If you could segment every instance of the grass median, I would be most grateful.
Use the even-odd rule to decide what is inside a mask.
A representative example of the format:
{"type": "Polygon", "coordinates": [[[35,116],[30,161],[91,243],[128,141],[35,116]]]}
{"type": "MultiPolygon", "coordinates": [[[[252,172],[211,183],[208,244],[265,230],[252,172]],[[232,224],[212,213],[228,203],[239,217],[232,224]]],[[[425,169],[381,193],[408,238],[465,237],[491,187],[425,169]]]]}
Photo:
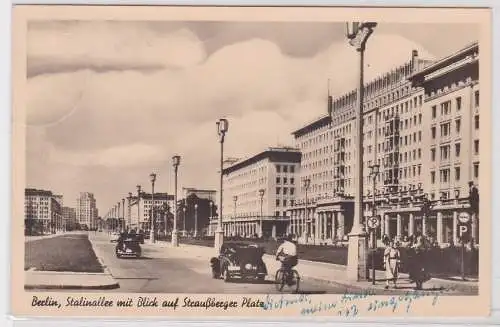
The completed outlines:
{"type": "Polygon", "coordinates": [[[33,268],[39,271],[77,272],[102,273],[103,269],[93,250],[90,242],[86,234],[69,234],[46,239],[41,239],[25,243],[25,270],[33,268]]]}

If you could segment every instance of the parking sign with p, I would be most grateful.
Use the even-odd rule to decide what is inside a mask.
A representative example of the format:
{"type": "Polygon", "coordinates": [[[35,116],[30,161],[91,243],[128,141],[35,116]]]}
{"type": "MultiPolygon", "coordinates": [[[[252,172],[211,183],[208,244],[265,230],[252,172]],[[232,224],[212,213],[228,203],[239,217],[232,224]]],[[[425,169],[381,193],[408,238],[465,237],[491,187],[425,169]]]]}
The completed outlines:
{"type": "Polygon", "coordinates": [[[470,237],[471,228],[470,225],[470,217],[468,213],[464,212],[463,212],[459,214],[458,218],[459,222],[457,230],[458,235],[457,235],[461,241],[465,243],[469,241],[470,237]]]}

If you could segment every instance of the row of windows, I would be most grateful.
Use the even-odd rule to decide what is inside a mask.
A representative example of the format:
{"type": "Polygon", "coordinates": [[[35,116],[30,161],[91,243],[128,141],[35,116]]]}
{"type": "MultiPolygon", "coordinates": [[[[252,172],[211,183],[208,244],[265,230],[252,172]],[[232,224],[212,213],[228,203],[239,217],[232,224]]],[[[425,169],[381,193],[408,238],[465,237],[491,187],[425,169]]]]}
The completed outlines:
{"type": "Polygon", "coordinates": [[[291,187],[292,188],[282,187],[284,188],[278,187],[276,189],[276,194],[279,195],[281,194],[281,190],[283,195],[294,195],[295,193],[295,188],[291,187]]]}
{"type": "MultiPolygon", "coordinates": [[[[281,184],[283,182],[284,185],[288,184],[288,178],[286,177],[280,178],[282,177],[276,177],[276,184],[281,184]]],[[[295,184],[295,178],[290,178],[289,181],[290,179],[290,184],[293,185],[295,184]]]]}
{"type": "MultiPolygon", "coordinates": [[[[440,169],[439,172],[439,181],[442,183],[447,183],[451,182],[452,178],[451,175],[451,171],[450,167],[445,169],[440,169]]],[[[459,167],[454,167],[454,180],[456,181],[460,181],[461,175],[461,168],[459,167]]],[[[473,166],[473,171],[474,177],[475,179],[479,178],[479,163],[474,163],[473,166]]],[[[435,184],[436,182],[436,172],[432,170],[430,174],[431,178],[431,184],[435,184]]]]}
{"type": "Polygon", "coordinates": [[[295,166],[293,165],[287,166],[289,165],[276,165],[276,172],[279,173],[281,172],[286,173],[291,172],[289,173],[294,173],[295,171],[295,166]]]}

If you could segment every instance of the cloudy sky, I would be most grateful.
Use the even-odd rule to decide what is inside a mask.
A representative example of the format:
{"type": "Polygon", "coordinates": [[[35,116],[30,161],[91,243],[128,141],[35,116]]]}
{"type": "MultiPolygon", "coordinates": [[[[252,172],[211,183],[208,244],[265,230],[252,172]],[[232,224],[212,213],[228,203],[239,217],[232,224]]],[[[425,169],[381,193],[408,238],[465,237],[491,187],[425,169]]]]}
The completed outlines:
{"type": "MultiPolygon", "coordinates": [[[[158,173],[157,190],[173,192],[171,156],[178,153],[183,157],[179,173],[180,187],[185,186],[216,189],[219,148],[215,124],[218,118],[224,117],[231,121],[225,147],[227,156],[244,157],[270,146],[293,144],[290,132],[326,112],[327,79],[331,79],[331,93],[335,95],[352,89],[356,82],[356,61],[353,49],[344,41],[344,23],[243,23],[221,22],[117,22],[40,21],[30,23],[28,33],[27,186],[53,190],[64,195],[66,205],[74,206],[78,191],[89,191],[96,195],[100,214],[104,215],[109,208],[140,184],[150,190],[148,176],[151,171],[158,173]]],[[[418,49],[421,56],[432,59],[443,57],[477,39],[479,31],[474,25],[450,25],[384,24],[380,23],[369,42],[365,62],[367,80],[410,59],[411,49],[418,49]]]]}

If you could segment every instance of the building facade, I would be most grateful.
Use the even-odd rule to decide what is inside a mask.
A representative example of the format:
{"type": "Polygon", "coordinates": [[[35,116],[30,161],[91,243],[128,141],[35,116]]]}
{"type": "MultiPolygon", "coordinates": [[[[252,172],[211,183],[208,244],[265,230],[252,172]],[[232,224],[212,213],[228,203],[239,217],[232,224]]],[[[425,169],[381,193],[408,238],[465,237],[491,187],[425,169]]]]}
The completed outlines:
{"type": "MultiPolygon", "coordinates": [[[[288,222],[287,209],[294,203],[297,192],[298,176],[301,154],[298,149],[286,147],[270,148],[247,159],[241,160],[223,169],[223,209],[222,222],[225,235],[238,236],[255,236],[274,237],[285,234],[288,222]]],[[[210,231],[216,230],[217,219],[213,219],[210,231]]]]}
{"type": "MultiPolygon", "coordinates": [[[[364,147],[362,151],[364,172],[363,178],[365,210],[363,219],[373,215],[381,216],[380,225],[377,231],[378,240],[385,236],[403,238],[421,232],[442,244],[457,243],[457,215],[473,215],[468,208],[469,181],[477,188],[479,169],[479,125],[478,44],[473,44],[441,60],[434,62],[420,59],[414,50],[409,61],[365,85],[364,92],[363,134],[364,147]]],[[[357,155],[355,145],[357,91],[355,90],[335,99],[328,97],[328,114],[294,132],[297,147],[303,152],[300,173],[300,195],[295,204],[290,210],[290,231],[304,243],[327,243],[345,240],[352,227],[353,218],[355,161],[357,155]]],[[[473,234],[477,241],[477,218],[473,217],[473,234]]]]}
{"type": "Polygon", "coordinates": [[[122,230],[138,230],[149,231],[151,227],[151,219],[150,221],[154,200],[154,211],[158,228],[164,231],[167,223],[166,218],[171,216],[174,200],[174,195],[161,192],[155,192],[153,197],[151,193],[146,193],[141,191],[140,194],[135,194],[130,193],[127,197],[120,200],[108,212],[104,217],[104,220],[115,219],[114,228],[122,230]]]}
{"type": "Polygon", "coordinates": [[[62,213],[64,230],[72,230],[76,229],[77,223],[76,213],[76,209],[71,207],[67,207],[65,206],[63,207],[62,208],[62,213]]]}
{"type": "Polygon", "coordinates": [[[76,201],[77,202],[76,209],[76,217],[77,223],[81,228],[85,228],[92,229],[97,228],[96,222],[97,222],[98,213],[96,204],[96,200],[93,193],[87,192],[80,192],[80,194],[76,201]]]}
{"type": "Polygon", "coordinates": [[[58,230],[63,230],[62,208],[60,203],[62,196],[53,194],[52,191],[27,188],[25,190],[25,234],[30,235],[44,233],[52,233],[58,230]]]}

